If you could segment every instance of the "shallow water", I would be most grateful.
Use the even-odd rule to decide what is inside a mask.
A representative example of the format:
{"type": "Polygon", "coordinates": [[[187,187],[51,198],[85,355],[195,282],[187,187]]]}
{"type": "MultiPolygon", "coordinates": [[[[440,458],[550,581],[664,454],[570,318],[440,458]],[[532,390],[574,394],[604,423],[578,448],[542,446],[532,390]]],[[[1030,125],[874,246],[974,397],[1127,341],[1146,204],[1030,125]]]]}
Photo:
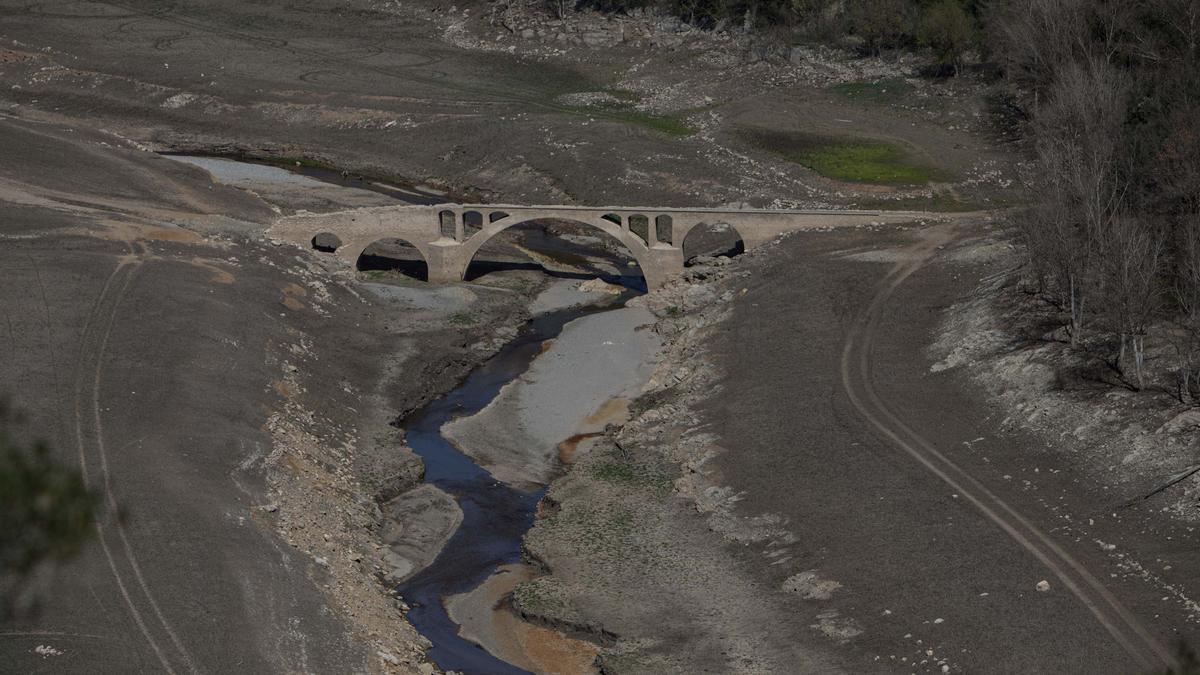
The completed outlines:
{"type": "Polygon", "coordinates": [[[329,169],[304,165],[278,164],[244,158],[168,153],[161,153],[166,157],[203,168],[224,184],[242,187],[268,184],[315,187],[326,185],[335,185],[346,189],[361,190],[384,195],[408,204],[439,204],[449,200],[445,195],[415,187],[395,185],[329,169]]]}
{"type": "Polygon", "coordinates": [[[524,373],[542,349],[542,343],[558,335],[567,323],[582,316],[619,307],[622,302],[605,307],[572,308],[541,315],[530,322],[512,342],[474,372],[457,388],[417,411],[404,422],[407,444],[426,462],[425,480],[455,497],[463,511],[463,522],[436,559],[426,568],[402,584],[397,590],[412,608],[407,619],[434,645],[427,654],[440,668],[468,673],[520,673],[524,671],[495,657],[476,644],[459,636],[459,628],[448,615],[442,600],[472,590],[488,579],[500,566],[519,562],[522,537],[533,524],[535,512],[544,489],[528,492],[501,484],[443,437],[439,429],[452,418],[476,414],[497,396],[503,386],[524,373]]]}

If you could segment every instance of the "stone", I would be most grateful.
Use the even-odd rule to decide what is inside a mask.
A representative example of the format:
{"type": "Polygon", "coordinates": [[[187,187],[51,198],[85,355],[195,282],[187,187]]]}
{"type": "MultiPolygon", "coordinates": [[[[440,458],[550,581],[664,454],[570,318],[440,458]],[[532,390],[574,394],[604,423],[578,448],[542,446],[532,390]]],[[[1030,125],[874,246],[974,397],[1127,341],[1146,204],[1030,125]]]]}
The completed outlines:
{"type": "Polygon", "coordinates": [[[584,45],[591,47],[598,47],[607,45],[611,40],[607,32],[591,31],[582,34],[580,38],[584,45]]]}
{"type": "Polygon", "coordinates": [[[1180,413],[1164,424],[1159,429],[1156,433],[1177,433],[1194,429],[1200,428],[1200,409],[1189,409],[1180,413]]]}
{"type": "Polygon", "coordinates": [[[585,293],[598,293],[614,295],[620,295],[625,289],[618,285],[610,284],[599,278],[595,278],[581,282],[578,287],[578,290],[585,293]]]}
{"type": "Polygon", "coordinates": [[[1038,582],[1036,586],[1036,590],[1040,592],[1048,592],[1050,588],[1050,584],[1047,580],[1043,580],[1038,582]]]}
{"type": "Polygon", "coordinates": [[[520,32],[520,37],[524,39],[530,39],[534,38],[536,34],[533,28],[526,28],[520,32]]]}
{"type": "Polygon", "coordinates": [[[382,557],[385,564],[385,576],[390,583],[397,583],[429,564],[437,555],[462,522],[462,512],[454,498],[432,485],[424,484],[391,500],[384,505],[384,521],[380,529],[380,538],[389,548],[382,557]]]}
{"type": "Polygon", "coordinates": [[[815,571],[807,571],[795,575],[785,580],[782,587],[784,591],[797,594],[804,599],[815,600],[826,600],[831,598],[834,591],[842,587],[839,582],[832,580],[819,578],[815,571]]]}

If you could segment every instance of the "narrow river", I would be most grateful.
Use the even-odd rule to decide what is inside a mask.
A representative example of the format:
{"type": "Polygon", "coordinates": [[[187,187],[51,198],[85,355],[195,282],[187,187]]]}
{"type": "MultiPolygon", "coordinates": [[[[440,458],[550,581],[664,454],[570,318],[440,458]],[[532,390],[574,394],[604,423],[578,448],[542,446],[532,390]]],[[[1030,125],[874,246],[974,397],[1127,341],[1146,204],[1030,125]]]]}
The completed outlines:
{"type": "Polygon", "coordinates": [[[576,308],[547,313],[532,320],[510,344],[472,373],[459,387],[414,413],[404,423],[407,443],[426,462],[425,480],[456,498],[463,513],[463,522],[433,563],[396,589],[412,608],[407,618],[433,645],[428,656],[444,670],[455,670],[467,673],[519,673],[526,672],[491,655],[479,645],[459,636],[459,626],[449,617],[443,599],[473,590],[490,577],[500,566],[519,562],[521,539],[532,524],[537,505],[545,490],[526,492],[500,483],[440,434],[443,425],[455,418],[476,414],[489,404],[504,386],[525,372],[542,349],[545,341],[557,337],[568,322],[583,316],[619,306],[576,308]]]}

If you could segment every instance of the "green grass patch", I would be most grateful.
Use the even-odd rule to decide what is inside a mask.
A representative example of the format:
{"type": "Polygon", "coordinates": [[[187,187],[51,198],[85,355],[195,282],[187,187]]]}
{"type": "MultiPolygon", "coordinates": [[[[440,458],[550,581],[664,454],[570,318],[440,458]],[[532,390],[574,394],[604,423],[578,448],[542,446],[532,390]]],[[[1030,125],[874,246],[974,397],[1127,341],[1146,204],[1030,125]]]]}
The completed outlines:
{"type": "Polygon", "coordinates": [[[682,116],[668,115],[657,115],[640,111],[622,103],[590,107],[576,107],[569,109],[575,114],[584,115],[602,120],[622,123],[647,128],[670,136],[685,137],[693,134],[697,131],[683,121],[682,116]]]}
{"type": "Polygon", "coordinates": [[[809,168],[826,177],[847,182],[888,185],[920,185],[935,181],[953,180],[949,173],[916,161],[903,147],[892,143],[868,138],[799,133],[790,133],[753,129],[741,132],[751,144],[809,168]]]}
{"type": "Polygon", "coordinates": [[[679,115],[661,115],[644,112],[637,109],[633,105],[641,100],[641,95],[634,91],[615,88],[601,90],[618,100],[589,106],[579,106],[568,108],[571,113],[593,117],[604,120],[644,127],[671,136],[681,137],[693,135],[696,130],[688,126],[682,119],[689,111],[679,115]]]}
{"type": "Polygon", "coordinates": [[[458,313],[451,316],[448,320],[450,324],[466,326],[477,324],[477,319],[472,315],[464,313],[458,313]]]}
{"type": "Polygon", "coordinates": [[[827,87],[829,91],[840,97],[850,101],[881,104],[894,102],[906,96],[915,88],[902,78],[888,78],[883,80],[840,83],[827,87]]]}
{"type": "Polygon", "coordinates": [[[593,467],[593,474],[597,479],[614,484],[636,489],[645,489],[657,492],[665,491],[670,489],[672,482],[670,477],[660,472],[644,467],[624,462],[609,461],[598,464],[593,467]]]}

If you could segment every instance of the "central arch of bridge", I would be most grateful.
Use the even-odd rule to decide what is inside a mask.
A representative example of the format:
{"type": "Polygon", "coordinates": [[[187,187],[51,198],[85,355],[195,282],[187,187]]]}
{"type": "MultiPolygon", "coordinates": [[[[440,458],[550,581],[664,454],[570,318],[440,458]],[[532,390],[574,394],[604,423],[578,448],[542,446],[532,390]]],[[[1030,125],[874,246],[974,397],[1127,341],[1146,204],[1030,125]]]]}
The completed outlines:
{"type": "Polygon", "coordinates": [[[656,288],[684,270],[683,242],[696,226],[719,224],[732,229],[748,251],[788,231],[844,226],[907,222],[934,214],[905,212],[721,209],[443,204],[372,207],[322,214],[302,214],[279,219],[268,232],[273,236],[304,246],[333,252],[353,265],[372,242],[389,239],[409,241],[426,261],[429,282],[462,281],[469,264],[482,245],[502,231],[530,220],[559,220],[577,222],[597,229],[626,245],[641,268],[649,288],[656,288]]]}
{"type": "MultiPolygon", "coordinates": [[[[468,268],[482,247],[503,231],[538,219],[533,219],[515,215],[502,211],[492,211],[484,217],[485,223],[475,231],[468,225],[464,225],[464,238],[461,253],[463,265],[461,272],[455,270],[455,277],[464,278],[468,268]]],[[[598,230],[619,242],[627,249],[647,279],[647,286],[651,285],[650,277],[654,272],[647,269],[653,265],[645,239],[621,225],[621,221],[615,218],[575,218],[554,220],[573,223],[598,230]]],[[[474,219],[472,215],[480,212],[468,211],[464,213],[464,223],[469,223],[474,219]]]]}

